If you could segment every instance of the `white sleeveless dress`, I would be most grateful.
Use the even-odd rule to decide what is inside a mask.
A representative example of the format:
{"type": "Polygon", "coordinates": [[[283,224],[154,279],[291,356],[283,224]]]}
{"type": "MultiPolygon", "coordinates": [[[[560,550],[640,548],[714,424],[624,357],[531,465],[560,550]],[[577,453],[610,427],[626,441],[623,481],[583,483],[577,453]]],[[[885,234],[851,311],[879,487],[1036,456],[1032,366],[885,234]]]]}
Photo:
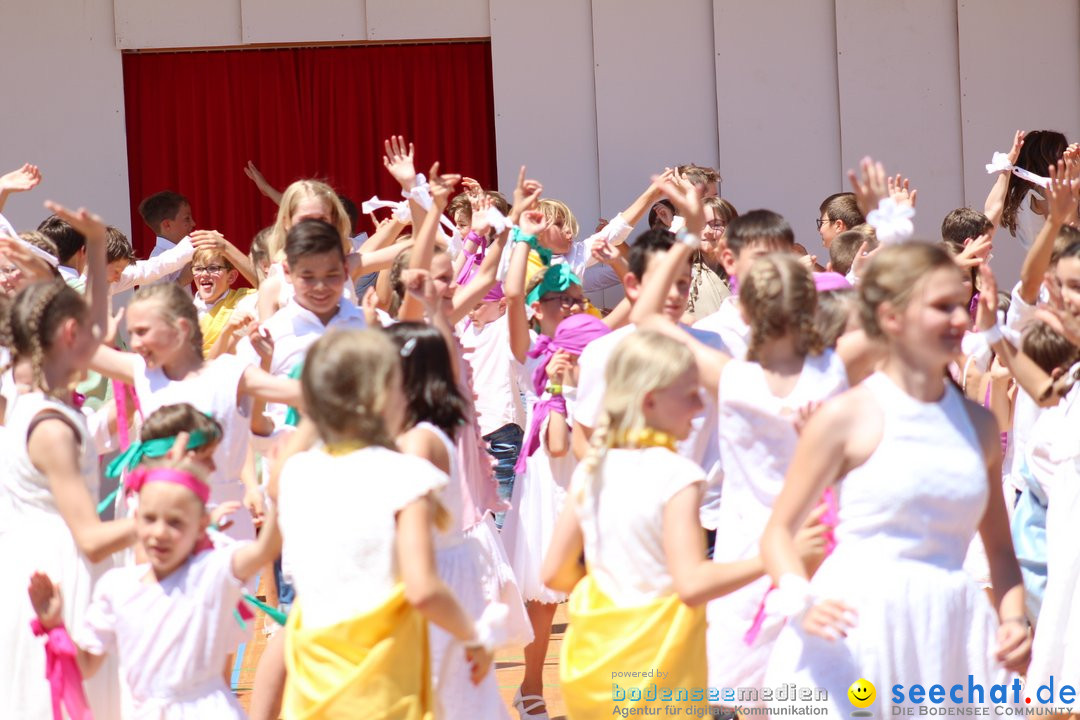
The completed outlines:
{"type": "Polygon", "coordinates": [[[795,621],[784,626],[774,647],[766,675],[766,687],[787,683],[827,689],[830,717],[846,717],[853,710],[846,693],[855,680],[864,678],[876,685],[878,701],[873,710],[877,717],[891,717],[891,687],[899,683],[907,690],[914,684],[964,685],[965,693],[969,680],[986,688],[986,701],[992,684],[1010,683],[1012,678],[995,659],[997,616],[988,599],[963,569],[964,556],[987,506],[988,485],[984,454],[960,392],[947,383],[942,400],[926,404],[909,396],[884,374],[876,373],[863,382],[879,404],[884,415],[881,441],[869,459],[839,481],[839,522],[836,532],[837,547],[810,581],[814,594],[821,599],[839,599],[856,610],[858,621],[845,638],[832,642],[806,634],[795,621]]]}
{"type": "MultiPolygon", "coordinates": [[[[823,401],[848,389],[846,366],[831,349],[818,356],[807,356],[796,384],[787,397],[776,397],[769,388],[763,368],[755,362],[732,360],[723,369],[719,391],[718,420],[723,481],[719,507],[718,533],[714,553],[716,563],[743,560],[758,556],[760,538],[781,488],[799,437],[794,424],[800,410],[810,403],[823,401]]],[[[750,645],[744,639],[772,582],[764,576],[742,588],[710,602],[707,607],[708,627],[707,638],[710,687],[762,687],[766,664],[783,621],[768,617],[750,645]]]]}
{"type": "MultiPolygon", "coordinates": [[[[45,676],[44,638],[34,637],[29,626],[35,615],[26,590],[33,571],[45,572],[62,590],[64,623],[71,633],[82,624],[96,582],[111,566],[111,560],[92,565],[79,551],[70,530],[57,509],[47,478],[35,468],[27,453],[27,438],[34,418],[46,411],[64,416],[77,431],[81,445],[79,467],[92,501],[97,501],[99,489],[98,457],[82,414],[55,399],[38,392],[20,395],[7,410],[3,466],[0,470],[0,495],[5,496],[4,528],[0,532],[0,574],[5,584],[0,593],[0,712],[0,717],[16,720],[38,720],[52,717],[50,688],[45,676]]],[[[120,695],[116,657],[107,657],[98,674],[83,683],[95,720],[117,720],[120,716],[120,695]]]]}
{"type": "MultiPolygon", "coordinates": [[[[493,565],[479,541],[466,535],[461,528],[463,504],[455,443],[438,427],[426,421],[415,425],[436,435],[446,448],[450,463],[450,481],[438,491],[439,500],[452,516],[447,530],[435,533],[436,559],[440,576],[453,592],[468,616],[475,621],[480,618],[486,608],[498,599],[495,595],[498,585],[493,565]]],[[[478,686],[471,683],[463,646],[444,630],[429,622],[429,640],[434,693],[440,709],[436,716],[444,720],[487,718],[509,720],[509,715],[500,695],[494,672],[489,672],[478,686]]]]}

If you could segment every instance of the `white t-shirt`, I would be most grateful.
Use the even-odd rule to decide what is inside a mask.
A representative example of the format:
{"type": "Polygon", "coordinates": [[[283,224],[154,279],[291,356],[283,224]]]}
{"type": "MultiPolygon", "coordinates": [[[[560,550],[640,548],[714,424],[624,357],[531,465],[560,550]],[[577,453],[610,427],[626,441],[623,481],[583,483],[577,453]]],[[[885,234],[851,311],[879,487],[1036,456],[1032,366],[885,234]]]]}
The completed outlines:
{"type": "MultiPolygon", "coordinates": [[[[152,259],[156,258],[171,250],[177,248],[179,244],[162,237],[158,236],[154,247],[151,252],[149,257],[152,259]]],[[[160,282],[176,282],[182,273],[182,269],[158,277],[160,282]]],[[[188,238],[183,239],[188,241],[188,238]]]]}
{"type": "Polygon", "coordinates": [[[520,365],[514,357],[510,347],[508,320],[505,314],[481,328],[465,320],[459,326],[458,334],[464,356],[472,368],[474,390],[477,396],[475,406],[482,435],[487,435],[508,424],[515,424],[524,429],[525,414],[518,382],[520,365]]]}
{"type": "Polygon", "coordinates": [[[138,710],[161,710],[160,704],[189,705],[191,710],[203,708],[205,717],[244,717],[243,713],[227,714],[229,709],[240,710],[220,675],[226,658],[243,638],[233,615],[244,587],[232,573],[232,557],[240,545],[232,544],[225,547],[201,552],[160,582],[148,582],[143,579],[152,572],[148,564],[110,569],[95,586],[92,600],[73,638],[80,647],[94,654],[118,653],[121,671],[138,710]],[[217,696],[213,705],[203,703],[212,695],[217,696]]]}
{"type": "Polygon", "coordinates": [[[686,486],[705,482],[705,472],[693,462],[664,448],[612,449],[606,454],[596,479],[586,471],[585,464],[580,464],[573,477],[570,493],[583,533],[585,554],[590,571],[600,588],[618,605],[640,604],[673,593],[674,587],[663,547],[663,514],[666,503],[686,486]]]}
{"type": "Polygon", "coordinates": [[[694,324],[695,329],[706,331],[718,334],[722,339],[729,352],[735,359],[742,360],[746,358],[750,334],[750,329],[742,316],[736,295],[731,295],[723,300],[719,310],[703,318],[694,324]]]}
{"type": "Polygon", "coordinates": [[[279,496],[279,521],[284,540],[284,550],[303,609],[305,625],[323,628],[354,617],[385,602],[399,579],[396,545],[396,513],[420,497],[447,484],[448,477],[424,459],[373,446],[335,457],[318,448],[289,457],[281,472],[279,496]]]}
{"type": "MultiPolygon", "coordinates": [[[[366,322],[362,310],[353,303],[343,298],[339,303],[339,310],[325,325],[314,313],[302,307],[293,298],[262,324],[262,328],[268,331],[274,343],[270,372],[274,375],[288,375],[306,356],[308,350],[323,334],[332,329],[366,329],[366,322]]],[[[237,355],[251,364],[258,365],[260,360],[249,339],[245,338],[238,343],[237,355]]]]}

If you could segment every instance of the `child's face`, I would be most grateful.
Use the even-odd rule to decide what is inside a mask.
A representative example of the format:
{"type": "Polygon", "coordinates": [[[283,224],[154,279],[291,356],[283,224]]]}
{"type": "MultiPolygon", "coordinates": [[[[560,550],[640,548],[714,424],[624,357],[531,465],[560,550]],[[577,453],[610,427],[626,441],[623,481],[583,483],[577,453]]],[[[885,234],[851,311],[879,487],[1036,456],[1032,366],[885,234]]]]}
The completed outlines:
{"type": "Polygon", "coordinates": [[[962,340],[970,321],[968,310],[969,297],[963,286],[960,272],[950,266],[933,271],[921,278],[913,289],[909,303],[901,312],[886,312],[883,328],[892,336],[895,343],[913,354],[917,353],[931,363],[944,365],[956,358],[961,351],[962,340]]]}
{"type": "MultiPolygon", "coordinates": [[[[685,313],[691,285],[692,277],[691,264],[688,262],[680,267],[666,297],[662,310],[665,316],[673,322],[678,323],[685,313]]],[[[655,252],[648,256],[640,284],[631,283],[632,287],[632,294],[628,289],[628,295],[632,295],[631,300],[636,301],[638,294],[653,272],[662,264],[664,253],[655,252]]]]}
{"type": "Polygon", "coordinates": [[[110,285],[119,281],[124,270],[132,264],[128,259],[121,259],[119,260],[115,260],[107,264],[107,281],[110,285]]]}
{"type": "Polygon", "coordinates": [[[156,576],[160,579],[175,571],[190,557],[209,524],[209,518],[203,505],[192,491],[180,485],[167,482],[151,482],[144,485],[139,494],[139,505],[135,516],[137,537],[156,576]]]}
{"type": "Polygon", "coordinates": [[[1074,257],[1064,257],[1059,260],[1052,273],[1053,279],[1058,283],[1066,309],[1074,316],[1080,316],[1080,258],[1074,257]]]}
{"type": "Polygon", "coordinates": [[[318,219],[333,225],[333,221],[330,209],[323,199],[319,197],[306,197],[299,202],[293,212],[290,218],[291,226],[306,220],[318,219]]]}
{"type": "Polygon", "coordinates": [[[553,337],[558,325],[566,318],[584,311],[586,306],[586,300],[581,286],[572,283],[566,290],[559,292],[551,292],[544,295],[536,302],[532,304],[535,316],[540,325],[542,334],[553,337]]]}
{"type": "Polygon", "coordinates": [[[296,300],[299,305],[318,316],[324,323],[328,322],[338,311],[347,278],[345,265],[339,252],[334,251],[324,253],[307,255],[297,259],[294,267],[285,262],[284,268],[294,287],[296,300]]]}
{"type": "Polygon", "coordinates": [[[555,255],[564,255],[570,252],[574,238],[571,234],[569,229],[565,228],[565,220],[557,217],[554,221],[545,227],[541,234],[540,241],[542,246],[550,249],[555,255]]]}
{"type": "Polygon", "coordinates": [[[185,461],[191,462],[204,470],[209,475],[216,471],[216,464],[214,458],[214,453],[218,446],[219,442],[213,442],[204,445],[193,450],[188,450],[185,454],[185,461]]]}
{"type": "Polygon", "coordinates": [[[719,263],[722,251],[726,246],[724,239],[724,233],[726,229],[726,223],[718,216],[715,208],[707,205],[704,209],[706,221],[706,225],[701,235],[701,252],[711,263],[719,263]]]}
{"type": "Polygon", "coordinates": [[[215,302],[226,293],[232,284],[236,281],[238,273],[226,265],[222,258],[218,257],[203,263],[193,264],[191,268],[197,292],[200,298],[207,303],[215,302]]]}
{"type": "Polygon", "coordinates": [[[726,246],[722,252],[722,262],[729,276],[738,278],[741,285],[745,274],[757,259],[773,252],[779,252],[783,250],[778,244],[765,241],[754,241],[745,245],[737,256],[726,246]]]}
{"type": "Polygon", "coordinates": [[[431,276],[436,295],[441,299],[443,312],[449,314],[453,309],[453,297],[457,287],[453,277],[453,268],[449,255],[441,251],[433,257],[431,265],[431,276]]]}
{"type": "Polygon", "coordinates": [[[26,279],[21,270],[9,261],[7,257],[0,253],[0,288],[6,294],[13,297],[19,290],[27,284],[26,279]]]}
{"type": "Polygon", "coordinates": [[[162,222],[161,229],[162,236],[176,243],[195,229],[195,222],[193,218],[191,206],[186,203],[180,207],[175,218],[167,219],[162,222]]]}
{"type": "Polygon", "coordinates": [[[705,408],[699,387],[699,378],[696,366],[691,366],[686,370],[672,383],[666,387],[655,389],[646,394],[643,403],[643,411],[646,422],[650,427],[670,434],[680,441],[686,439],[692,430],[692,419],[705,408]]]}
{"type": "Polygon", "coordinates": [[[191,329],[187,327],[188,320],[181,319],[175,324],[169,323],[156,300],[143,300],[129,304],[126,314],[130,349],[144,358],[148,368],[157,368],[170,364],[185,348],[190,347],[191,329]]]}
{"type": "Polygon", "coordinates": [[[454,223],[458,231],[462,238],[466,238],[471,229],[471,218],[465,210],[460,210],[453,216],[454,223]]]}
{"type": "Polygon", "coordinates": [[[505,310],[505,300],[480,302],[469,314],[470,319],[474,325],[483,326],[496,320],[504,314],[505,310]]]}

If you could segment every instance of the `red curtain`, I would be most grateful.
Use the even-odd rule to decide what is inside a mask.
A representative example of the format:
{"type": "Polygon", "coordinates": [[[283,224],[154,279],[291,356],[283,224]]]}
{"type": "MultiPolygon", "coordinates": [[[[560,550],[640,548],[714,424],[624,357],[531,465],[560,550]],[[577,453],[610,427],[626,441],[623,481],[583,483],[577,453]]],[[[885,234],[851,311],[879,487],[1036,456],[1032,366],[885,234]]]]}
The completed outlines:
{"type": "MultiPolygon", "coordinates": [[[[198,228],[218,230],[245,251],[256,231],[274,222],[276,209],[242,172],[247,160],[252,160],[279,191],[298,178],[320,178],[359,204],[373,195],[396,200],[401,193],[382,165],[383,140],[398,133],[415,143],[417,171],[427,174],[432,161],[439,160],[444,171],[464,173],[493,188],[497,186],[490,44],[484,41],[452,44],[274,49],[123,55],[133,245],[144,258],[154,244],[154,235],[143,223],[136,208],[143,197],[168,188],[189,197],[198,228]]],[[[365,218],[359,229],[371,231],[365,218]]]]}

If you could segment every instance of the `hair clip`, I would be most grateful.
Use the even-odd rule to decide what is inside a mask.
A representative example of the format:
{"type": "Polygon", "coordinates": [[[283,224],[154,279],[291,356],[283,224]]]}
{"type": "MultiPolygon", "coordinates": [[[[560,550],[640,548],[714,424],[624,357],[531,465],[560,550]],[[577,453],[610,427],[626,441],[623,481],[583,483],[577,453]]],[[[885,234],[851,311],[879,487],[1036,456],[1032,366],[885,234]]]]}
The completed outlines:
{"type": "Polygon", "coordinates": [[[418,341],[414,338],[410,338],[405,341],[399,352],[402,357],[409,357],[416,347],[418,341]]]}

